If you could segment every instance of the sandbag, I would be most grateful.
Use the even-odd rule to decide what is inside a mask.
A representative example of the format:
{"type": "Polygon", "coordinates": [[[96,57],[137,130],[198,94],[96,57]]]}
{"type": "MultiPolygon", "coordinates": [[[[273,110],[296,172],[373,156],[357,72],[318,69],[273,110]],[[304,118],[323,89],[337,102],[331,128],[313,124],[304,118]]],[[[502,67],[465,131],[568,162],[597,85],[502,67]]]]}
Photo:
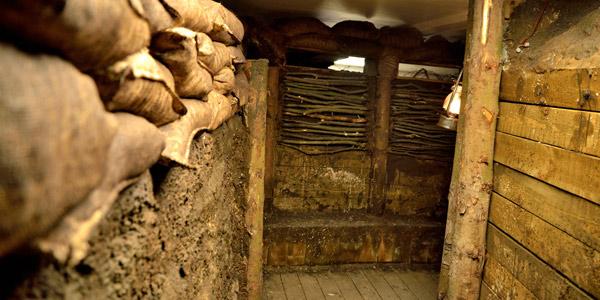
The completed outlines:
{"type": "Polygon", "coordinates": [[[227,97],[216,92],[210,92],[207,96],[206,102],[194,100],[182,100],[187,108],[188,112],[184,117],[172,123],[166,125],[160,128],[166,137],[166,146],[161,155],[161,162],[166,163],[173,161],[185,166],[192,167],[189,162],[190,147],[193,139],[197,132],[204,130],[214,130],[235,113],[238,106],[237,99],[231,96],[227,97]]]}
{"type": "Polygon", "coordinates": [[[287,43],[288,47],[296,48],[300,48],[313,49],[330,52],[337,52],[342,48],[333,35],[326,35],[309,33],[296,36],[290,39],[287,43]]]}
{"type": "Polygon", "coordinates": [[[137,181],[140,175],[155,163],[159,158],[165,144],[164,136],[159,129],[144,119],[127,113],[118,113],[114,115],[118,121],[118,130],[109,148],[107,161],[102,161],[105,167],[105,174],[99,186],[94,189],[85,200],[72,210],[45,236],[37,240],[36,245],[43,251],[52,254],[60,263],[67,263],[72,266],[76,265],[86,256],[88,248],[88,241],[93,231],[108,212],[110,208],[122,190],[137,181]]]}
{"type": "Polygon", "coordinates": [[[47,230],[70,209],[84,199],[91,190],[98,185],[104,174],[104,165],[110,144],[117,127],[115,118],[105,111],[93,80],[80,72],[72,65],[54,56],[25,53],[4,44],[0,44],[0,61],[4,74],[0,80],[0,217],[0,257],[47,230]]]}
{"type": "Polygon", "coordinates": [[[201,99],[212,89],[212,75],[198,63],[198,46],[196,38],[196,32],[181,27],[177,27],[155,34],[152,40],[152,53],[155,57],[166,65],[173,75],[175,82],[175,88],[178,95],[182,97],[201,99]]]}
{"type": "Polygon", "coordinates": [[[421,32],[417,29],[413,27],[402,25],[404,26],[392,27],[384,27],[380,29],[379,39],[378,40],[382,45],[399,48],[415,48],[421,46],[423,43],[423,37],[421,32]]]}
{"type": "Polygon", "coordinates": [[[365,21],[353,21],[350,20],[337,23],[332,28],[333,33],[337,35],[358,38],[368,40],[377,40],[379,36],[379,31],[372,22],[365,21]]]}
{"type": "Polygon", "coordinates": [[[144,9],[145,17],[149,24],[152,34],[172,27],[176,27],[177,23],[180,22],[181,18],[175,10],[162,0],[140,0],[142,5],[144,9]]]}
{"type": "Polygon", "coordinates": [[[217,40],[233,44],[242,41],[244,34],[244,28],[240,20],[232,13],[220,4],[210,0],[162,0],[168,5],[174,9],[180,17],[180,26],[188,28],[194,31],[208,34],[217,40]]]}
{"type": "Polygon", "coordinates": [[[86,72],[98,68],[104,68],[140,50],[148,45],[150,38],[150,28],[143,16],[143,9],[138,0],[71,0],[53,1],[31,0],[21,0],[17,1],[0,1],[0,27],[12,33],[20,40],[26,40],[31,43],[57,50],[80,69],[86,72]]]}
{"type": "Polygon", "coordinates": [[[289,38],[304,34],[318,34],[327,35],[331,34],[331,29],[325,24],[319,20],[315,18],[309,17],[303,17],[299,18],[284,19],[278,22],[275,27],[280,33],[289,38]]]}
{"type": "Polygon", "coordinates": [[[213,91],[222,94],[226,94],[232,91],[235,84],[235,76],[234,72],[232,68],[226,67],[217,73],[213,78],[213,91]]]}
{"type": "Polygon", "coordinates": [[[174,121],[186,113],[185,106],[180,102],[179,98],[175,93],[174,80],[168,69],[157,61],[145,49],[111,66],[102,72],[98,72],[95,77],[102,98],[108,111],[125,111],[141,116],[158,126],[174,121]]]}
{"type": "Polygon", "coordinates": [[[242,64],[246,62],[246,58],[244,54],[243,50],[241,46],[230,46],[226,48],[228,48],[233,64],[242,64]]]}
{"type": "Polygon", "coordinates": [[[222,69],[226,67],[232,66],[233,57],[232,57],[230,49],[225,44],[217,42],[213,42],[208,35],[201,33],[196,33],[196,40],[198,52],[198,62],[207,69],[214,75],[222,69]]]}
{"type": "Polygon", "coordinates": [[[223,21],[224,25],[221,25],[224,30],[214,30],[211,32],[209,34],[213,40],[219,42],[223,43],[227,45],[235,45],[239,43],[243,40],[245,30],[242,22],[229,10],[223,6],[220,6],[218,10],[220,14],[223,21]]]}
{"type": "Polygon", "coordinates": [[[285,65],[286,59],[285,37],[275,30],[270,26],[260,19],[250,17],[245,19],[248,31],[244,43],[245,49],[250,52],[255,53],[254,56],[267,58],[272,65],[285,65]]]}

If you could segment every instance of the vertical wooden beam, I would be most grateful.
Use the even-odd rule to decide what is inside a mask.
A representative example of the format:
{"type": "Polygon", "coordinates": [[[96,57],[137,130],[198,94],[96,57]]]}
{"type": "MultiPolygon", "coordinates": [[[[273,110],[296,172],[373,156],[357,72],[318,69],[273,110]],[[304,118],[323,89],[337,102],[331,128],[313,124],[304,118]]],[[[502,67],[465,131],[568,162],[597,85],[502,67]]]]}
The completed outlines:
{"type": "Polygon", "coordinates": [[[279,87],[280,81],[280,67],[275,66],[273,67],[269,67],[268,76],[268,90],[267,109],[266,138],[265,161],[265,212],[271,212],[272,210],[274,183],[274,171],[275,153],[277,145],[277,140],[279,120],[280,116],[279,111],[280,106],[279,103],[280,100],[279,95],[280,91],[279,87]]]}
{"type": "Polygon", "coordinates": [[[498,103],[501,67],[502,39],[503,35],[502,16],[503,0],[471,1],[470,9],[473,15],[471,32],[472,36],[468,46],[467,68],[465,73],[468,79],[463,96],[464,105],[460,115],[461,123],[459,129],[462,135],[459,141],[461,150],[456,158],[460,173],[452,180],[453,192],[450,196],[455,203],[453,236],[449,270],[448,291],[447,298],[452,299],[478,299],[480,290],[482,272],[485,256],[485,245],[488,214],[493,182],[493,159],[496,123],[498,112],[498,103]]]}
{"type": "Polygon", "coordinates": [[[264,180],[265,170],[266,119],[267,109],[267,101],[268,61],[263,59],[248,62],[251,75],[250,84],[256,91],[256,98],[247,104],[246,108],[250,137],[249,177],[246,216],[245,221],[250,235],[247,274],[248,299],[261,299],[262,287],[262,271],[263,263],[262,259],[263,243],[263,217],[265,190],[265,184],[264,180]]]}
{"type": "MultiPolygon", "coordinates": [[[[456,217],[456,205],[455,196],[458,186],[458,175],[461,169],[459,162],[462,154],[462,146],[464,142],[464,118],[460,118],[457,128],[456,142],[451,179],[451,183],[449,191],[448,200],[447,221],[446,223],[442,257],[438,285],[438,299],[445,299],[448,292],[449,271],[451,262],[450,255],[452,251],[454,232],[454,228],[456,217]]],[[[463,69],[468,70],[468,60],[470,53],[470,44],[473,39],[472,34],[472,26],[468,26],[467,30],[465,56],[463,69]]],[[[473,10],[469,9],[467,25],[473,24],[473,10]]],[[[463,75],[463,86],[468,86],[468,74],[463,75]]],[[[461,101],[461,111],[464,111],[464,106],[467,101],[461,101]]],[[[470,0],[470,7],[472,7],[474,0],[470,0]]]]}
{"type": "Polygon", "coordinates": [[[397,76],[399,60],[398,55],[392,48],[386,48],[382,52],[379,58],[378,65],[377,92],[376,102],[374,106],[375,110],[375,115],[373,131],[373,141],[371,171],[372,172],[370,196],[371,201],[371,205],[369,209],[371,213],[382,214],[384,210],[386,198],[387,170],[388,147],[389,143],[390,111],[392,87],[392,82],[397,76]]]}

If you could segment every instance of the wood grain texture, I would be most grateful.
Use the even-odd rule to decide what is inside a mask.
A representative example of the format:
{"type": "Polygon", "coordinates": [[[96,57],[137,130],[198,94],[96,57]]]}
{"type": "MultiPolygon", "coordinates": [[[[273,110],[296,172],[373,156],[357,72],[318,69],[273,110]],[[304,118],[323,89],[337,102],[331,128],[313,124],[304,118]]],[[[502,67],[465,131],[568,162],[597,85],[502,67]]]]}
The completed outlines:
{"type": "Polygon", "coordinates": [[[497,127],[497,131],[502,132],[570,150],[600,157],[600,113],[567,109],[555,108],[533,105],[509,103],[500,103],[500,112],[497,127]]]}
{"type": "Polygon", "coordinates": [[[294,273],[285,273],[280,275],[281,277],[285,292],[286,298],[290,300],[298,300],[307,299],[304,293],[302,285],[299,279],[298,274],[294,273]]]}
{"type": "Polygon", "coordinates": [[[494,193],[492,197],[489,219],[491,223],[495,225],[554,268],[558,270],[590,294],[600,297],[600,253],[588,246],[573,238],[569,235],[518,206],[504,197],[494,193]]]}
{"type": "Polygon", "coordinates": [[[499,164],[495,164],[494,191],[510,200],[522,208],[565,232],[596,250],[600,250],[600,206],[581,198],[558,189],[534,178],[499,164]]]}
{"type": "Polygon", "coordinates": [[[375,299],[373,300],[381,299],[375,289],[361,271],[355,271],[353,272],[349,272],[348,275],[350,277],[364,299],[375,299]]]}
{"type": "Polygon", "coordinates": [[[378,295],[384,300],[389,299],[396,299],[398,297],[394,291],[384,278],[381,271],[371,270],[363,270],[363,273],[370,283],[374,286],[377,291],[378,295]]]}
{"type": "Polygon", "coordinates": [[[494,159],[498,162],[572,193],[592,201],[600,205],[600,175],[600,158],[571,151],[498,132],[496,136],[496,146],[494,159]]]}
{"type": "Polygon", "coordinates": [[[490,291],[501,299],[537,299],[534,295],[506,269],[493,258],[488,258],[486,261],[483,280],[489,284],[490,291]]]}
{"type": "Polygon", "coordinates": [[[539,299],[592,299],[565,277],[554,269],[500,230],[491,223],[488,227],[487,245],[488,253],[488,257],[494,259],[506,269],[529,290],[539,299]]]}
{"type": "Polygon", "coordinates": [[[343,298],[347,300],[361,300],[363,299],[360,293],[357,289],[353,282],[346,274],[340,273],[329,273],[329,277],[336,282],[336,284],[343,298]]]}
{"type": "Polygon", "coordinates": [[[500,99],[509,101],[544,105],[588,110],[591,111],[600,111],[600,98],[598,94],[600,91],[600,75],[597,69],[587,70],[561,70],[543,73],[537,73],[533,71],[527,71],[517,68],[510,68],[502,72],[500,99]],[[581,101],[586,98],[585,94],[589,94],[589,100],[581,101]]]}
{"type": "Polygon", "coordinates": [[[298,276],[303,289],[305,295],[307,299],[314,299],[316,300],[321,299],[325,299],[325,298],[316,277],[311,274],[305,273],[299,273],[298,276]]]}
{"type": "Polygon", "coordinates": [[[263,298],[276,300],[277,299],[286,299],[284,288],[282,282],[280,274],[270,274],[266,279],[264,285],[263,294],[263,298]]]}
{"type": "Polygon", "coordinates": [[[398,274],[394,272],[384,272],[384,277],[389,284],[397,295],[402,299],[411,300],[418,300],[417,296],[410,290],[406,283],[401,280],[398,274]]]}

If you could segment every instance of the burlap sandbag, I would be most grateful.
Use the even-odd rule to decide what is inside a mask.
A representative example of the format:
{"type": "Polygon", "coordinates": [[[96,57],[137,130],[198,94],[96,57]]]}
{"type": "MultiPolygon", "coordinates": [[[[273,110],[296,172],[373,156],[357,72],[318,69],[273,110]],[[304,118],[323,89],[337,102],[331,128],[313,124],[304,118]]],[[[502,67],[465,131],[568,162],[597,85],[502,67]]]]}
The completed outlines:
{"type": "Polygon", "coordinates": [[[278,32],[289,38],[304,34],[309,34],[309,33],[326,35],[331,34],[331,29],[325,24],[319,20],[315,18],[309,17],[302,17],[300,18],[294,18],[281,20],[277,23],[275,27],[278,32]]]}
{"type": "Polygon", "coordinates": [[[233,96],[228,97],[215,92],[210,92],[207,96],[206,102],[194,100],[183,100],[188,110],[187,114],[179,120],[164,126],[160,128],[166,137],[166,146],[161,155],[161,162],[166,163],[173,161],[185,166],[193,167],[189,162],[190,147],[194,137],[200,130],[214,130],[235,113],[238,106],[237,100],[233,96]]]}
{"type": "Polygon", "coordinates": [[[174,121],[186,112],[185,106],[180,101],[174,90],[174,80],[168,69],[157,61],[145,49],[113,65],[104,71],[94,76],[98,85],[100,94],[108,111],[125,111],[141,116],[158,126],[174,121]]]}
{"type": "Polygon", "coordinates": [[[41,250],[52,254],[59,262],[76,265],[86,256],[88,248],[88,241],[93,231],[104,217],[122,190],[136,181],[140,175],[158,160],[165,144],[164,136],[158,128],[144,119],[127,113],[115,113],[118,123],[118,130],[110,146],[107,160],[103,161],[106,171],[100,185],[93,190],[86,199],[72,210],[48,234],[41,238],[36,243],[41,250]]]}
{"type": "Polygon", "coordinates": [[[382,45],[399,48],[415,48],[421,46],[423,43],[423,37],[421,32],[417,29],[413,27],[409,26],[399,26],[397,27],[384,27],[380,29],[379,40],[378,40],[382,45]]]}
{"type": "Polygon", "coordinates": [[[213,42],[206,34],[201,33],[197,33],[196,38],[198,50],[198,60],[200,64],[210,71],[213,75],[217,73],[222,69],[226,67],[232,66],[233,57],[231,51],[228,46],[222,43],[217,42],[213,42]]]}
{"type": "Polygon", "coordinates": [[[175,88],[179,96],[183,97],[201,99],[212,89],[212,76],[198,61],[198,53],[197,34],[189,29],[177,27],[155,34],[152,40],[152,54],[169,68],[175,80],[175,88]]]}
{"type": "Polygon", "coordinates": [[[219,42],[223,43],[227,45],[235,45],[240,43],[243,39],[245,31],[243,24],[232,12],[223,6],[219,7],[219,12],[225,26],[222,26],[223,30],[214,30],[211,32],[209,34],[213,40],[219,42]]]}
{"type": "Polygon", "coordinates": [[[288,47],[296,48],[313,49],[330,52],[335,52],[341,49],[340,45],[333,35],[327,35],[308,33],[310,34],[305,34],[299,35],[289,39],[287,43],[288,47]]]}
{"type": "Polygon", "coordinates": [[[286,57],[285,37],[274,29],[261,19],[249,17],[244,19],[246,23],[247,33],[244,42],[244,46],[247,51],[254,53],[254,56],[268,58],[270,65],[285,65],[286,57]]]}
{"type": "Polygon", "coordinates": [[[246,62],[246,58],[244,54],[243,50],[241,46],[229,46],[228,48],[233,64],[242,64],[246,62]]]}
{"type": "Polygon", "coordinates": [[[337,35],[358,38],[368,40],[377,40],[379,36],[379,31],[372,22],[365,21],[353,21],[350,20],[337,23],[332,28],[333,33],[337,35]]]}
{"type": "Polygon", "coordinates": [[[222,94],[227,94],[232,91],[235,84],[235,76],[233,68],[227,66],[217,73],[213,78],[213,91],[222,94]]]}
{"type": "Polygon", "coordinates": [[[150,28],[143,16],[143,8],[138,0],[70,0],[54,1],[32,0],[21,0],[17,1],[0,1],[0,26],[12,33],[20,40],[26,40],[37,45],[48,47],[58,50],[61,54],[82,70],[87,71],[98,68],[104,68],[134,53],[147,46],[150,39],[150,28]]]}
{"type": "Polygon", "coordinates": [[[208,34],[217,40],[233,44],[242,41],[244,34],[244,28],[240,20],[232,13],[220,4],[210,0],[162,0],[168,5],[174,9],[181,18],[180,26],[188,28],[194,31],[208,34]]]}
{"type": "Polygon", "coordinates": [[[70,209],[84,199],[91,190],[98,185],[104,174],[104,165],[110,144],[117,127],[117,122],[103,107],[93,80],[80,72],[72,65],[54,56],[25,53],[0,43],[0,63],[3,72],[0,80],[0,217],[0,257],[47,230],[70,209]]]}
{"type": "Polygon", "coordinates": [[[155,33],[164,30],[168,28],[174,27],[180,22],[181,18],[178,14],[176,10],[169,6],[165,1],[161,0],[140,0],[142,5],[144,9],[145,16],[150,26],[151,32],[155,33]]]}

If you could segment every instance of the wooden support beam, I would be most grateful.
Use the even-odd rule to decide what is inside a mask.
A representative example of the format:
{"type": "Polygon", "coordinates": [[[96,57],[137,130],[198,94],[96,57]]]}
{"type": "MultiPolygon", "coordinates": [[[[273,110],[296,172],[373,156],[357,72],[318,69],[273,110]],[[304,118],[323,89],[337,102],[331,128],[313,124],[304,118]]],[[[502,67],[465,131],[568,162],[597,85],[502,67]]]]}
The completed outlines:
{"type": "Polygon", "coordinates": [[[451,217],[455,218],[453,227],[452,248],[449,258],[448,289],[447,295],[439,295],[451,299],[478,299],[480,290],[485,252],[485,243],[489,206],[492,189],[494,146],[501,68],[502,38],[503,34],[502,17],[503,1],[483,0],[485,1],[471,1],[472,21],[470,25],[471,38],[468,47],[467,67],[465,73],[468,78],[463,93],[463,108],[460,115],[459,131],[462,137],[458,140],[460,151],[455,159],[459,167],[459,173],[452,179],[450,201],[454,201],[455,209],[451,217]]]}
{"type": "Polygon", "coordinates": [[[279,95],[280,73],[280,67],[269,67],[268,76],[268,91],[266,123],[266,138],[265,161],[265,212],[271,212],[272,208],[274,185],[274,169],[275,153],[277,145],[278,128],[280,117],[280,99],[279,95]]]}
{"type": "Polygon", "coordinates": [[[245,222],[250,235],[249,250],[247,270],[247,279],[248,299],[261,299],[262,295],[262,284],[263,262],[262,258],[263,244],[263,217],[265,190],[265,183],[264,179],[265,171],[266,118],[267,110],[267,102],[268,60],[262,60],[248,61],[251,74],[250,84],[256,91],[256,98],[247,104],[246,108],[250,137],[249,180],[248,186],[247,207],[245,222]]]}
{"type": "Polygon", "coordinates": [[[370,212],[378,214],[382,214],[384,209],[385,203],[387,171],[387,164],[389,137],[390,110],[392,89],[392,81],[397,77],[399,58],[396,52],[392,49],[386,47],[383,51],[379,59],[378,65],[377,96],[375,106],[375,115],[373,133],[372,162],[371,173],[372,171],[370,197],[371,203],[370,212]]]}

